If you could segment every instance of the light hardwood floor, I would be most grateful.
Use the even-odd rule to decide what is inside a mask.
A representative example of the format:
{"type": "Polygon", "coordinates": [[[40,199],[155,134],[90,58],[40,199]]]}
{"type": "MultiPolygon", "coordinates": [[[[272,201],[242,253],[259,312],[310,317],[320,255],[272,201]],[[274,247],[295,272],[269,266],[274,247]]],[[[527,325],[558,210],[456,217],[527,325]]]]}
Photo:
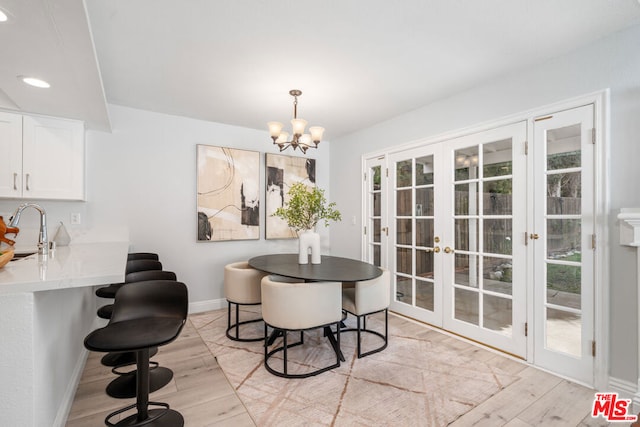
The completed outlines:
{"type": "MultiPolygon", "coordinates": [[[[594,391],[521,363],[513,363],[511,359],[492,352],[496,358],[503,358],[520,379],[471,410],[450,425],[457,427],[474,426],[507,426],[511,427],[532,426],[603,426],[608,425],[604,420],[591,418],[589,414],[594,397],[594,391]]],[[[186,427],[225,426],[251,426],[255,424],[192,323],[188,321],[181,335],[175,342],[161,348],[154,360],[174,371],[174,378],[170,384],[151,395],[151,400],[167,402],[184,416],[186,427]]],[[[90,353],[68,418],[67,427],[102,426],[108,413],[134,402],[134,399],[112,399],[104,393],[105,386],[115,377],[109,369],[99,364],[102,354],[90,353]]],[[[390,316],[390,321],[402,323],[408,320],[395,316],[390,316]]]]}

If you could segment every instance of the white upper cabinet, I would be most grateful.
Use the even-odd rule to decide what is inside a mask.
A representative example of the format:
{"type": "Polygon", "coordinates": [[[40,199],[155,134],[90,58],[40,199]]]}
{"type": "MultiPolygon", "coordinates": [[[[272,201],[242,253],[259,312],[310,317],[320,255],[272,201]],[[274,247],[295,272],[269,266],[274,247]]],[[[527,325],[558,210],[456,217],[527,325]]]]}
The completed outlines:
{"type": "Polygon", "coordinates": [[[3,154],[0,158],[0,197],[10,198],[43,199],[84,200],[84,125],[80,122],[71,120],[0,112],[0,149],[3,154]]]}
{"type": "Polygon", "coordinates": [[[0,112],[0,196],[5,197],[21,197],[22,193],[21,183],[22,179],[22,115],[0,112]]]}

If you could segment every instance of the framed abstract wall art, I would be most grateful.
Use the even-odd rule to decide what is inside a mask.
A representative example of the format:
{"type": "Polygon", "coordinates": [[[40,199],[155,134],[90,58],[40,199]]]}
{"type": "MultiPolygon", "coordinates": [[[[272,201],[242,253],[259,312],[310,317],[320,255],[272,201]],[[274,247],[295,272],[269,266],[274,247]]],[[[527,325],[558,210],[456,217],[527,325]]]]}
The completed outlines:
{"type": "Polygon", "coordinates": [[[197,208],[198,222],[197,241],[208,241],[248,240],[260,238],[260,199],[259,195],[260,173],[260,152],[205,145],[197,145],[197,208]]]}
{"type": "Polygon", "coordinates": [[[295,231],[289,227],[285,221],[279,218],[271,216],[278,207],[282,207],[287,200],[287,194],[291,185],[297,182],[304,182],[308,187],[312,187],[316,185],[316,160],[300,157],[289,156],[277,154],[266,153],[266,195],[265,200],[266,222],[266,239],[290,239],[298,237],[295,231]]]}

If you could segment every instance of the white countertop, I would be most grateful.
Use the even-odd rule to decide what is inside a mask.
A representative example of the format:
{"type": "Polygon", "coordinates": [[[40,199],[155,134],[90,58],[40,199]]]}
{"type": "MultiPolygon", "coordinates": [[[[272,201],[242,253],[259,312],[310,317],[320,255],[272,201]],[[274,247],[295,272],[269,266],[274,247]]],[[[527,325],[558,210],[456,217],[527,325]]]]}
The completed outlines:
{"type": "Polygon", "coordinates": [[[13,260],[0,269],[0,294],[41,291],[79,287],[121,282],[124,280],[124,273],[129,243],[124,242],[109,242],[74,244],[63,247],[58,247],[45,257],[36,254],[17,260],[13,260]]]}

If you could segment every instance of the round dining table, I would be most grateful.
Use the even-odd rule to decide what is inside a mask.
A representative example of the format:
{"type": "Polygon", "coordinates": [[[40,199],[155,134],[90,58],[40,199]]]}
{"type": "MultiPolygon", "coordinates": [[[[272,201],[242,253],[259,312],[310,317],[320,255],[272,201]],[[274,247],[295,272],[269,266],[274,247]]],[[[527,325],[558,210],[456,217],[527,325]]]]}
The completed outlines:
{"type": "MultiPolygon", "coordinates": [[[[268,273],[296,279],[301,279],[307,282],[318,281],[351,282],[369,280],[382,275],[382,270],[375,265],[354,259],[322,255],[320,264],[298,264],[298,254],[270,254],[251,258],[248,262],[251,267],[268,273]]],[[[325,327],[325,335],[342,361],[346,361],[329,327],[325,327]]],[[[272,345],[279,332],[275,330],[267,342],[272,345]]]]}
{"type": "Polygon", "coordinates": [[[368,280],[376,278],[382,274],[382,270],[378,267],[372,264],[357,260],[333,256],[321,255],[321,264],[298,264],[298,254],[270,254],[251,258],[248,262],[251,267],[269,273],[291,278],[302,279],[306,281],[328,281],[351,282],[368,280]]]}

